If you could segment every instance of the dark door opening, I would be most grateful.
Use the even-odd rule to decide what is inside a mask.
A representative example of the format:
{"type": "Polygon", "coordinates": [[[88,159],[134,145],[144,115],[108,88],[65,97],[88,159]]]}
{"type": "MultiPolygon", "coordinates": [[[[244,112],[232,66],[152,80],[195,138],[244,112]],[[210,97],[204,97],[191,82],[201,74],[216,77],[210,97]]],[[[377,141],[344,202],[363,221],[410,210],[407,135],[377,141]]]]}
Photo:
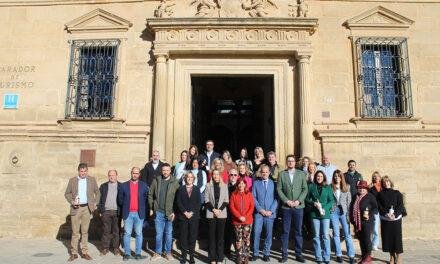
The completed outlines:
{"type": "Polygon", "coordinates": [[[210,77],[200,76],[191,78],[192,86],[192,95],[191,142],[203,150],[206,139],[212,139],[215,143],[215,148],[218,153],[228,149],[234,159],[238,158],[239,151],[243,146],[248,149],[249,157],[253,159],[253,151],[256,146],[262,146],[265,152],[274,150],[274,113],[273,76],[233,77],[210,77]]]}

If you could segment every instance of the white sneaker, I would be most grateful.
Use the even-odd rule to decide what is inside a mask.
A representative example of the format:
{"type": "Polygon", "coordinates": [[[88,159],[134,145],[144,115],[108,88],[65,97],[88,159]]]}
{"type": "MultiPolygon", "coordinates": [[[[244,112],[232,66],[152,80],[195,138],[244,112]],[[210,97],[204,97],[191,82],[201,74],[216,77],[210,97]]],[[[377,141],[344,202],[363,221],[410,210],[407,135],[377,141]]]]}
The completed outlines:
{"type": "Polygon", "coordinates": [[[378,251],[378,247],[377,246],[373,246],[372,250],[374,251],[378,251]]]}

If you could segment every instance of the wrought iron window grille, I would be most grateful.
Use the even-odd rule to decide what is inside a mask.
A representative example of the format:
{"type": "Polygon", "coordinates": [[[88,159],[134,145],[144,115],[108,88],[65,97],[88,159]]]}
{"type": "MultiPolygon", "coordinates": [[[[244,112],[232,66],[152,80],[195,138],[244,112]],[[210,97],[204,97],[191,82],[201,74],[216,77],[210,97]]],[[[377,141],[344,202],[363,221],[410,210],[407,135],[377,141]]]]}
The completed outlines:
{"type": "Polygon", "coordinates": [[[373,37],[362,37],[355,40],[357,74],[357,81],[359,89],[360,111],[361,118],[407,118],[412,117],[413,112],[408,53],[407,42],[406,38],[401,38],[385,37],[381,38],[373,37]]]}
{"type": "Polygon", "coordinates": [[[113,111],[115,96],[115,86],[118,79],[117,72],[118,57],[117,54],[120,40],[114,39],[107,39],[103,40],[74,40],[71,45],[70,66],[68,82],[68,94],[66,104],[66,117],[72,119],[109,119],[113,118],[113,111]]]}

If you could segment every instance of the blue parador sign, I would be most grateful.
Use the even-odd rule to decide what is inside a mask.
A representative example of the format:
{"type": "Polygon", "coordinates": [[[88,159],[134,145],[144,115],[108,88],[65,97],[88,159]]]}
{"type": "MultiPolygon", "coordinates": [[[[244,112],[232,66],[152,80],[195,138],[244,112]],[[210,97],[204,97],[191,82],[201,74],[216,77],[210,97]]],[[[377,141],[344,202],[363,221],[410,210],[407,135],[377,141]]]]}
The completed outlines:
{"type": "Polygon", "coordinates": [[[3,104],[3,108],[6,109],[17,109],[18,103],[18,94],[5,94],[4,97],[3,104]]]}

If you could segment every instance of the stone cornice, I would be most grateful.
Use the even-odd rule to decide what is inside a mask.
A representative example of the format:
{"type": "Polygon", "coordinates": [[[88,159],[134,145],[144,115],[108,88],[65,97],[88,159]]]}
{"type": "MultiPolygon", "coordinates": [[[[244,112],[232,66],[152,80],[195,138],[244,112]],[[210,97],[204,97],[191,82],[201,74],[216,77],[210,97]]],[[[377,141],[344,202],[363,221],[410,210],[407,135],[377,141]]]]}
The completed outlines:
{"type": "Polygon", "coordinates": [[[74,142],[99,142],[118,143],[122,142],[133,143],[145,143],[149,136],[150,127],[149,124],[139,123],[133,122],[129,123],[122,120],[112,120],[103,122],[60,120],[57,123],[53,122],[0,122],[0,142],[5,141],[29,141],[74,142]]]}
{"type": "Polygon", "coordinates": [[[378,128],[362,129],[316,129],[314,133],[316,138],[320,138],[323,142],[332,143],[355,142],[440,142],[440,129],[410,129],[390,129],[378,128]]]}
{"type": "Polygon", "coordinates": [[[94,4],[100,4],[123,3],[133,3],[137,2],[156,1],[154,0],[0,0],[0,7],[11,6],[43,6],[66,5],[73,5],[94,4]]]}
{"type": "MultiPolygon", "coordinates": [[[[0,7],[15,6],[43,6],[66,5],[101,4],[124,3],[150,2],[158,2],[161,0],[0,0],[0,7]]],[[[320,1],[333,2],[356,2],[360,3],[364,2],[389,3],[413,3],[417,4],[422,3],[440,3],[440,0],[308,0],[308,2],[320,1]]]]}
{"type": "Polygon", "coordinates": [[[318,25],[318,18],[288,18],[266,17],[264,18],[153,18],[147,19],[147,27],[154,32],[169,29],[191,29],[195,28],[206,29],[249,29],[253,28],[264,29],[289,29],[304,30],[311,33],[315,31],[318,25]]]}

